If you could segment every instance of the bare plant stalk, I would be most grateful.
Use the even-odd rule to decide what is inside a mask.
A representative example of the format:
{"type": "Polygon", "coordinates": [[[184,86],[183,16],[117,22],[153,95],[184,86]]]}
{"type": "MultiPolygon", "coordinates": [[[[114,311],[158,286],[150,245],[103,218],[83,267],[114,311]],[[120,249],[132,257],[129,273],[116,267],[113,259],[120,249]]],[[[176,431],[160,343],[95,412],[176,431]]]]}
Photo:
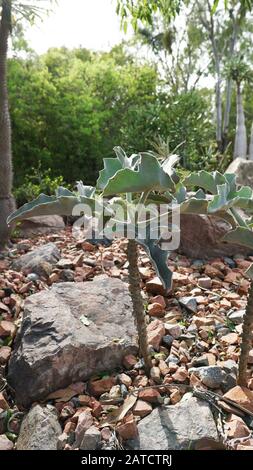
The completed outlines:
{"type": "Polygon", "coordinates": [[[239,361],[238,385],[243,386],[247,386],[247,368],[249,353],[252,347],[252,342],[253,320],[253,282],[252,280],[249,289],[247,305],[243,323],[243,327],[241,347],[241,351],[239,361]]]}
{"type": "Polygon", "coordinates": [[[140,276],[138,268],[138,253],[137,244],[135,240],[129,240],[127,253],[129,265],[129,289],[132,300],[133,306],[133,313],[134,315],[138,333],[140,353],[144,360],[146,371],[149,372],[152,365],[150,356],[148,352],[147,330],[145,314],[142,296],[141,297],[140,282],[140,276]]]}

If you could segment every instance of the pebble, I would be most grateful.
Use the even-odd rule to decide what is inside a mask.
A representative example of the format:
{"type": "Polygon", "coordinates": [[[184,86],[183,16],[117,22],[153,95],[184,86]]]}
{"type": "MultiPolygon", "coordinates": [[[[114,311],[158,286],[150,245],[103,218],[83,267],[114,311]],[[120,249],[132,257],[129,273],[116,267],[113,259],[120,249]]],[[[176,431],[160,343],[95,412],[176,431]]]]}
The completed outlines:
{"type": "Polygon", "coordinates": [[[139,416],[142,418],[146,416],[152,412],[152,405],[143,400],[137,400],[133,410],[134,415],[139,416]]]}

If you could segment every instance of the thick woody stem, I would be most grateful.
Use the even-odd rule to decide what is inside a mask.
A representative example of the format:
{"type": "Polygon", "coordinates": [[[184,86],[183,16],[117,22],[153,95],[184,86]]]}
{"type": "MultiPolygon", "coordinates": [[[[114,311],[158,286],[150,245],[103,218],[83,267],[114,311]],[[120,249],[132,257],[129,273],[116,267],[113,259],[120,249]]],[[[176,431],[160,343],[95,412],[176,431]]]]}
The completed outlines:
{"type": "Polygon", "coordinates": [[[139,339],[139,343],[140,353],[144,360],[146,370],[149,374],[150,369],[152,365],[150,356],[148,352],[147,330],[146,323],[146,318],[144,309],[143,300],[141,295],[140,284],[140,276],[138,268],[138,253],[137,244],[135,240],[129,240],[127,253],[129,265],[129,289],[132,300],[133,306],[133,313],[135,318],[139,339]]]}

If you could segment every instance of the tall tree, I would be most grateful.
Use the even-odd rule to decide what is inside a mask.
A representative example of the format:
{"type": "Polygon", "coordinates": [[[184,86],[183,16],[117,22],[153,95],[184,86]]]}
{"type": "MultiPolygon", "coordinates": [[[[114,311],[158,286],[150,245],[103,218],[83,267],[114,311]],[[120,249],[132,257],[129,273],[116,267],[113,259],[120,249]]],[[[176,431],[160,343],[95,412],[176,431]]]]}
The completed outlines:
{"type": "Polygon", "coordinates": [[[12,180],[13,176],[12,171],[11,131],[11,126],[8,102],[7,81],[7,62],[8,40],[9,34],[11,30],[11,0],[2,0],[2,8],[0,28],[0,247],[3,247],[7,241],[10,233],[6,221],[7,217],[15,207],[15,203],[12,194],[12,180]]]}
{"type": "MultiPolygon", "coordinates": [[[[11,33],[13,20],[18,20],[22,18],[32,21],[42,12],[42,7],[31,4],[29,0],[24,4],[16,0],[0,0],[1,15],[0,22],[0,248],[4,247],[8,241],[10,233],[10,229],[7,225],[6,220],[8,216],[16,205],[12,193],[12,181],[13,179],[12,164],[11,126],[9,108],[7,84],[7,66],[8,44],[9,37],[11,33]]],[[[43,0],[40,4],[45,2],[43,0]]]]}
{"type": "Polygon", "coordinates": [[[244,60],[243,56],[237,56],[227,65],[227,73],[228,77],[234,81],[236,85],[236,105],[237,109],[236,118],[236,130],[234,150],[234,158],[241,157],[246,159],[247,151],[247,135],[245,121],[245,116],[243,103],[242,86],[244,82],[252,82],[252,74],[251,70],[249,66],[244,60]]]}
{"type": "MultiPolygon", "coordinates": [[[[118,0],[118,8],[117,10],[121,17],[123,27],[126,28],[130,19],[132,26],[136,29],[140,23],[152,25],[155,16],[160,15],[171,24],[174,18],[186,8],[192,7],[192,12],[196,29],[202,30],[202,47],[205,43],[207,53],[211,59],[212,67],[211,73],[214,74],[216,83],[215,88],[216,128],[216,139],[219,150],[222,152],[226,149],[228,142],[228,134],[230,118],[232,87],[232,78],[227,76],[225,86],[223,71],[225,62],[232,60],[236,52],[237,43],[242,41],[243,37],[242,33],[245,28],[245,22],[248,14],[252,9],[252,0],[182,0],[153,0],[149,1],[141,0],[118,0]],[[225,104],[223,98],[223,91],[225,88],[225,104]]],[[[179,61],[179,72],[180,70],[180,59],[179,61]]],[[[187,68],[184,66],[184,73],[187,68]]]]}

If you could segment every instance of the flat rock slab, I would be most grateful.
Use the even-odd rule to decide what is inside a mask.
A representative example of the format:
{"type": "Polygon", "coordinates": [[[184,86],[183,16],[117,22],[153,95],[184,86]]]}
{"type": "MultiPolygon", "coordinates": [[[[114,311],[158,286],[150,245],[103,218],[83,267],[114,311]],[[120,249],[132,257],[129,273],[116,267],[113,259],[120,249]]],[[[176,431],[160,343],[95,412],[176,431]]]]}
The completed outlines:
{"type": "Polygon", "coordinates": [[[207,441],[212,441],[216,443],[219,441],[215,422],[211,411],[207,403],[190,395],[184,397],[181,402],[175,405],[158,407],[149,415],[142,420],[138,426],[139,438],[130,442],[130,447],[136,450],[188,450],[193,449],[198,446],[207,441]]]}
{"type": "Polygon", "coordinates": [[[120,366],[124,355],[137,352],[136,330],[132,314],[132,307],[127,284],[118,279],[98,275],[92,282],[55,284],[51,289],[31,296],[25,302],[23,322],[15,343],[14,352],[10,360],[8,378],[10,385],[15,389],[17,402],[27,407],[34,401],[43,399],[50,393],[73,383],[86,380],[95,374],[113,369],[120,366]]]}
{"type": "Polygon", "coordinates": [[[54,243],[49,243],[42,246],[17,258],[12,264],[12,268],[17,271],[21,271],[27,274],[30,273],[35,273],[39,275],[49,275],[52,268],[52,266],[56,265],[60,258],[60,251],[54,243]]]}
{"type": "Polygon", "coordinates": [[[37,404],[34,408],[32,408],[22,421],[21,427],[17,443],[17,450],[57,450],[57,445],[58,437],[61,435],[62,431],[58,418],[56,409],[54,407],[50,406],[43,407],[37,404]]]}
{"type": "Polygon", "coordinates": [[[60,231],[65,229],[65,225],[64,221],[62,217],[57,215],[53,215],[49,216],[32,217],[28,219],[24,219],[19,226],[19,234],[21,238],[28,238],[39,235],[43,234],[56,233],[60,231]]]}

